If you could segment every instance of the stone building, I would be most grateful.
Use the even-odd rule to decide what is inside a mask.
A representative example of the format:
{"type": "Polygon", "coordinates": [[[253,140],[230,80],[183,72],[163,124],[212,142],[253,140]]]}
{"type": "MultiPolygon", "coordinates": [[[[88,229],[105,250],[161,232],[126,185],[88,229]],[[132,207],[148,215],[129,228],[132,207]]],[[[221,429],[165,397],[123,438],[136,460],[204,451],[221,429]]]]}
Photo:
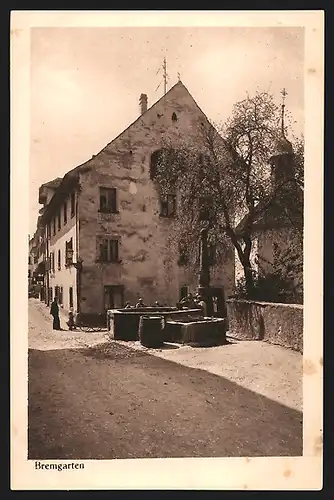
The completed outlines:
{"type": "Polygon", "coordinates": [[[33,282],[33,277],[35,266],[35,240],[34,236],[30,238],[30,234],[28,237],[28,289],[32,288],[33,282]]]}
{"type": "MultiPolygon", "coordinates": [[[[161,200],[152,178],[152,163],[167,138],[174,145],[185,136],[196,141],[199,125],[208,120],[182,82],[178,82],[158,101],[147,110],[147,95],[140,95],[140,115],[133,123],[96,155],[83,164],[68,172],[55,188],[49,182],[40,187],[40,202],[44,204],[40,223],[44,227],[45,301],[49,303],[56,294],[60,303],[67,311],[71,306],[83,319],[103,315],[107,309],[122,306],[126,300],[135,303],[140,296],[148,306],[157,301],[163,304],[175,304],[185,293],[197,289],[198,277],[187,266],[180,263],[179,250],[171,236],[174,230],[174,217],[178,207],[177,193],[173,192],[161,200]]],[[[226,261],[211,267],[211,282],[214,287],[224,287],[226,296],[232,292],[234,281],[234,260],[232,251],[227,253],[226,261]]]]}
{"type": "Polygon", "coordinates": [[[45,258],[44,243],[44,232],[43,228],[40,223],[41,218],[39,215],[37,222],[37,227],[35,232],[33,236],[29,241],[28,272],[28,285],[30,289],[33,287],[35,294],[43,300],[44,300],[44,277],[45,271],[44,262],[45,258]]]}
{"type": "MultiPolygon", "coordinates": [[[[275,202],[263,215],[257,222],[258,234],[257,242],[258,248],[258,255],[262,260],[264,269],[270,270],[271,264],[275,258],[275,249],[278,248],[282,254],[287,249],[295,249],[300,252],[302,259],[303,251],[303,191],[299,185],[295,182],[294,153],[292,145],[289,140],[285,137],[283,125],[282,131],[270,160],[272,180],[272,189],[276,189],[279,193],[275,202]]],[[[302,276],[300,276],[300,281],[302,281],[302,276]]]]}
{"type": "MultiPolygon", "coordinates": [[[[285,267],[293,265],[293,272],[297,295],[302,296],[303,290],[303,195],[303,190],[296,180],[295,161],[293,146],[286,137],[284,127],[284,104],[282,104],[282,113],[281,129],[276,142],[274,151],[269,160],[269,164],[271,171],[271,189],[276,193],[272,198],[273,202],[264,210],[258,210],[259,214],[254,220],[254,236],[252,247],[251,261],[254,270],[258,272],[260,267],[263,274],[270,274],[279,262],[282,274],[288,271],[285,267]],[[289,254],[298,256],[298,263],[289,261],[289,254]],[[282,258],[287,254],[287,259],[282,258]]],[[[240,279],[243,275],[241,265],[236,256],[236,277],[240,279]]],[[[242,230],[244,221],[242,219],[237,228],[238,232],[242,230]]]]}

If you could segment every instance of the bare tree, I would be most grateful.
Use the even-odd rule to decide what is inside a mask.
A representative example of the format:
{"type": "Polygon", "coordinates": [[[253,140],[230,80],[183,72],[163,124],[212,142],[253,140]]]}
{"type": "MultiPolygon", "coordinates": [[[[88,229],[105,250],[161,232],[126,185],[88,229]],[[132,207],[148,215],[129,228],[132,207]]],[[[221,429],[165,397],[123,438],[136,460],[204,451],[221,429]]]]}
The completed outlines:
{"type": "MultiPolygon", "coordinates": [[[[291,210],[287,210],[287,206],[295,203],[291,190],[303,185],[303,139],[296,140],[295,157],[296,173],[273,184],[272,168],[269,163],[282,134],[279,109],[275,104],[272,96],[264,91],[235,104],[231,116],[222,127],[215,127],[211,124],[202,122],[198,125],[198,139],[196,143],[184,140],[176,147],[166,142],[156,163],[154,177],[162,197],[172,193],[178,193],[178,210],[176,218],[177,233],[183,246],[187,247],[193,257],[193,264],[198,260],[198,239],[200,230],[204,225],[208,227],[211,242],[221,253],[229,242],[233,244],[243,268],[248,295],[251,296],[254,285],[251,257],[252,245],[258,221],[270,210],[276,212],[278,218],[284,213],[291,216],[291,210]]],[[[298,206],[290,223],[299,224],[303,207],[298,206]]]]}

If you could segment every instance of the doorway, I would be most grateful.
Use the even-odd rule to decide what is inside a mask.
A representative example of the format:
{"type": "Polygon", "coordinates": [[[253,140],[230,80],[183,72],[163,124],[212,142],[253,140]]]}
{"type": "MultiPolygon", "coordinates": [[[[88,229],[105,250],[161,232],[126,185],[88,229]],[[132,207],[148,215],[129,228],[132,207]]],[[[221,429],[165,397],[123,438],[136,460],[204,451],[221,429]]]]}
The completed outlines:
{"type": "Polygon", "coordinates": [[[213,287],[210,289],[211,293],[213,310],[212,312],[214,317],[227,317],[227,308],[225,298],[224,290],[223,286],[219,286],[221,287],[213,287]]]}
{"type": "Polygon", "coordinates": [[[105,312],[109,309],[113,309],[122,308],[124,304],[124,289],[123,285],[105,285],[104,288],[104,308],[103,312],[105,312]]]}
{"type": "Polygon", "coordinates": [[[189,292],[189,286],[185,285],[183,285],[182,287],[181,285],[179,296],[180,296],[179,300],[181,300],[186,297],[188,296],[189,292]]]}

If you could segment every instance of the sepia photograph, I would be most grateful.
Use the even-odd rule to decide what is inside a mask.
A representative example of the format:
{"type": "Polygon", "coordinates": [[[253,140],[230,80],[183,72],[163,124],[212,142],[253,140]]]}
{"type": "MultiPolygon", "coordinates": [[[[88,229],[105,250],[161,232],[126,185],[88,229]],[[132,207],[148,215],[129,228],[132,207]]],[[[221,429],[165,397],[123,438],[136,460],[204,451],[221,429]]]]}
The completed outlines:
{"type": "MultiPolygon", "coordinates": [[[[168,464],[177,469],[175,487],[198,488],[193,459],[242,459],[248,473],[235,472],[231,487],[252,488],[251,467],[259,458],[260,469],[275,463],[285,489],[316,456],[311,483],[320,489],[322,447],[321,408],[322,346],[321,311],[316,312],[309,345],[310,303],[320,305],[321,283],[306,275],[313,258],[321,265],[321,212],[322,152],[306,149],[322,144],[322,60],[316,70],[308,67],[307,33],[312,29],[303,21],[269,22],[259,16],[248,24],[240,14],[219,11],[220,24],[208,10],[202,22],[184,11],[184,22],[172,23],[175,17],[152,12],[152,22],[137,13],[132,23],[124,12],[108,12],[110,26],[95,21],[104,17],[97,12],[44,14],[31,11],[16,19],[28,21],[21,53],[19,47],[20,28],[11,27],[12,47],[17,63],[12,70],[12,117],[17,127],[24,112],[23,130],[13,135],[12,167],[17,176],[14,206],[22,215],[13,222],[20,227],[22,266],[11,274],[18,295],[17,273],[21,273],[20,296],[26,297],[27,311],[22,316],[23,331],[12,331],[12,345],[26,337],[15,356],[23,363],[19,374],[26,377],[26,393],[17,394],[19,370],[12,374],[15,408],[13,438],[39,489],[61,489],[70,473],[77,488],[85,489],[95,473],[91,467],[132,464],[168,464]],[[317,103],[319,112],[312,121],[320,140],[310,144],[310,105],[317,103]],[[19,438],[19,414],[27,426],[23,442],[19,438]],[[311,254],[309,223],[319,228],[311,236],[316,249],[311,254]],[[26,54],[25,73],[20,77],[19,59],[26,54]],[[182,468],[188,468],[186,486],[179,483],[182,468]],[[317,75],[319,84],[307,87],[308,78],[317,75]],[[317,416],[306,420],[311,407],[317,416]],[[24,96],[14,90],[25,85],[24,96]],[[318,165],[306,163],[314,157],[318,165]],[[312,444],[305,440],[311,432],[312,444]]],[[[312,19],[319,39],[313,58],[321,53],[322,17],[319,10],[312,19]]],[[[166,477],[159,483],[153,479],[145,488],[166,487],[166,477]]],[[[219,471],[218,462],[205,462],[208,469],[219,471]]],[[[211,489],[219,488],[218,472],[211,489]]],[[[125,478],[121,488],[132,487],[125,478]]],[[[221,488],[229,488],[226,476],[221,488]]]]}

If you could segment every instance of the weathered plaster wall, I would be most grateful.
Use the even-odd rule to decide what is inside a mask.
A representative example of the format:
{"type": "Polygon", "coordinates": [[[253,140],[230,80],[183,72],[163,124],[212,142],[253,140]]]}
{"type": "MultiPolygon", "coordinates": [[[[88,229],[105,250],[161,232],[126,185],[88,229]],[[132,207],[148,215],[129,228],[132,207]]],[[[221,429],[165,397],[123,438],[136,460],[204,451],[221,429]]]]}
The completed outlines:
{"type": "MultiPolygon", "coordinates": [[[[87,163],[91,170],[80,175],[81,192],[79,202],[80,232],[80,256],[83,261],[82,284],[82,313],[103,312],[103,285],[124,285],[125,299],[135,302],[140,295],[149,306],[157,300],[162,303],[175,304],[179,297],[180,286],[187,285],[194,289],[198,279],[193,272],[176,264],[179,256],[173,236],[174,228],[173,220],[160,217],[160,205],[158,193],[149,177],[150,157],[152,153],[163,145],[163,140],[168,137],[175,143],[186,135],[197,137],[199,123],[206,119],[183,86],[177,86],[165,98],[141,117],[127,130],[87,163]],[[98,256],[97,237],[100,235],[114,236],[120,238],[120,263],[101,264],[96,262],[98,256]],[[117,188],[119,214],[107,214],[99,213],[99,186],[117,188]],[[172,120],[173,111],[177,116],[177,121],[172,120]]],[[[224,285],[227,293],[233,285],[233,254],[230,260],[217,269],[212,269],[212,285],[224,285]]]]}
{"type": "MultiPolygon", "coordinates": [[[[303,258],[303,234],[300,230],[292,228],[282,228],[275,230],[266,230],[259,234],[258,240],[259,256],[266,260],[260,260],[261,266],[265,272],[269,272],[272,268],[270,263],[274,263],[274,247],[276,244],[281,253],[290,250],[303,258]]],[[[302,298],[303,290],[303,269],[298,269],[294,264],[293,268],[294,278],[294,282],[296,289],[302,298]]],[[[290,264],[290,259],[287,260],[290,264]]]]}
{"type": "MultiPolygon", "coordinates": [[[[303,248],[302,232],[292,228],[282,228],[278,229],[264,230],[258,234],[258,250],[259,256],[270,262],[273,262],[274,256],[274,245],[276,244],[280,250],[283,252],[289,249],[300,249],[301,253],[303,248]]],[[[262,260],[261,265],[264,269],[269,270],[271,266],[262,260]]]]}
{"type": "Polygon", "coordinates": [[[75,261],[77,240],[76,216],[71,217],[70,208],[70,196],[67,201],[67,222],[65,225],[64,222],[63,205],[61,209],[61,227],[59,231],[56,220],[56,234],[53,236],[53,224],[51,224],[51,235],[48,246],[49,250],[48,257],[50,257],[50,253],[54,251],[55,261],[55,273],[49,272],[49,287],[53,287],[53,298],[55,294],[55,286],[63,287],[63,302],[62,306],[67,312],[69,309],[69,288],[73,287],[73,307],[76,312],[77,308],[77,290],[76,286],[77,280],[77,271],[73,266],[65,267],[65,242],[73,238],[74,261],[75,261]],[[60,250],[61,256],[61,267],[58,271],[58,250],[60,250]]]}
{"type": "Polygon", "coordinates": [[[257,302],[242,300],[229,299],[227,302],[229,331],[229,335],[236,338],[244,340],[262,340],[293,349],[303,353],[303,306],[298,304],[283,304],[275,303],[257,302]]]}

